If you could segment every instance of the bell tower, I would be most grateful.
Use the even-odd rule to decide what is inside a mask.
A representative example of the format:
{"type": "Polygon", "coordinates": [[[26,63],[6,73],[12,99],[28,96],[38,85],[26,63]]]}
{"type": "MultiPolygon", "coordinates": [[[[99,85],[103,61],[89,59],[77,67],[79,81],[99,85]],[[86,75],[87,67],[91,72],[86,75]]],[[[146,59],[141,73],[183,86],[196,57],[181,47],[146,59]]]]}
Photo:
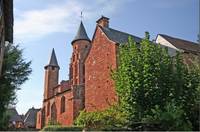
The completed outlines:
{"type": "Polygon", "coordinates": [[[81,22],[78,31],[76,35],[71,44],[72,44],[73,48],[73,51],[71,59],[70,70],[70,78],[72,85],[80,85],[84,84],[85,80],[85,68],[84,63],[90,49],[91,43],[89,42],[91,42],[87,35],[86,31],[82,22],[81,20],[81,22]]]}
{"type": "Polygon", "coordinates": [[[53,96],[53,88],[58,85],[59,74],[59,70],[60,68],[57,61],[56,55],[54,50],[53,48],[49,62],[49,64],[44,67],[45,71],[45,77],[44,92],[44,99],[47,99],[53,96]]]}

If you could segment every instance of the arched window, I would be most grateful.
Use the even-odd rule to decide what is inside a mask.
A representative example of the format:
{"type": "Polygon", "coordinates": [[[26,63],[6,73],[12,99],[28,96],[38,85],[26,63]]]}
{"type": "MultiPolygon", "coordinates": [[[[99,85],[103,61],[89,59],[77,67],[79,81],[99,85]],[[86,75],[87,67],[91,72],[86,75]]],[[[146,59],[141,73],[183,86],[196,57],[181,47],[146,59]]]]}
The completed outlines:
{"type": "Polygon", "coordinates": [[[57,111],[56,107],[55,102],[51,105],[51,120],[53,121],[57,121],[57,111]]]}
{"type": "Polygon", "coordinates": [[[47,106],[47,116],[49,116],[50,110],[50,103],[48,101],[47,106]]]}
{"type": "Polygon", "coordinates": [[[65,112],[65,96],[62,96],[61,99],[61,113],[65,112]]]}

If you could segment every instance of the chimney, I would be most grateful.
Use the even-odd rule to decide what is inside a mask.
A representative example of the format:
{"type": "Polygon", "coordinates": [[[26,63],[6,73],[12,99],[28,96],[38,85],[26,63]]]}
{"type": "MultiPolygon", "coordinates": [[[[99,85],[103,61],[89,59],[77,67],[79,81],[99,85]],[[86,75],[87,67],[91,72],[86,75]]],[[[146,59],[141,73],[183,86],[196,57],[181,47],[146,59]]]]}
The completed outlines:
{"type": "Polygon", "coordinates": [[[109,18],[102,16],[101,18],[96,21],[98,25],[102,26],[103,27],[107,27],[108,29],[109,25],[109,18]]]}

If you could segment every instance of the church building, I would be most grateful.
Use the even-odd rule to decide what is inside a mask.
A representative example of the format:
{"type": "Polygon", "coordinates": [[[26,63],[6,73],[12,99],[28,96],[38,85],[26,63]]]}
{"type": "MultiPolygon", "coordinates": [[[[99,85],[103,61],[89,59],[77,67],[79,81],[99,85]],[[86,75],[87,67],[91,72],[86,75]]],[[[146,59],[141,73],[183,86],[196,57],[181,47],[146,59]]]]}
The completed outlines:
{"type": "MultiPolygon", "coordinates": [[[[114,82],[111,78],[111,70],[116,69],[118,64],[117,58],[118,48],[119,45],[127,42],[130,35],[138,44],[142,40],[141,38],[110,28],[109,23],[109,18],[103,16],[95,22],[97,22],[95,30],[92,39],[90,40],[83,25],[82,20],[77,33],[71,44],[73,48],[69,70],[69,80],[58,82],[59,72],[60,67],[59,67],[54,49],[53,48],[49,63],[44,67],[45,71],[44,94],[43,105],[41,109],[37,114],[37,123],[36,125],[37,129],[41,129],[51,121],[59,123],[63,125],[69,126],[73,125],[73,123],[81,110],[92,111],[102,110],[108,107],[117,101],[116,90],[115,92],[114,82]]],[[[165,41],[158,41],[162,39],[157,38],[157,41],[161,44],[165,41]]],[[[176,40],[172,42],[180,42],[176,40]]],[[[184,48],[184,45],[181,46],[184,48]]]]}
{"type": "Polygon", "coordinates": [[[45,71],[44,94],[43,105],[41,109],[37,114],[37,123],[36,127],[39,129],[43,128],[49,121],[53,121],[58,122],[63,125],[71,126],[81,110],[92,111],[101,110],[106,108],[118,100],[116,94],[114,87],[114,83],[110,75],[112,69],[116,69],[117,65],[117,50],[119,44],[127,42],[129,36],[133,37],[135,41],[139,42],[141,39],[138,37],[119,31],[113,29],[109,27],[109,18],[102,16],[97,22],[96,28],[93,36],[91,41],[89,38],[83,25],[82,20],[77,33],[75,37],[71,43],[73,48],[70,66],[69,80],[63,81],[58,84],[59,71],[60,67],[59,67],[54,49],[53,48],[49,63],[44,67],[45,71]]]}

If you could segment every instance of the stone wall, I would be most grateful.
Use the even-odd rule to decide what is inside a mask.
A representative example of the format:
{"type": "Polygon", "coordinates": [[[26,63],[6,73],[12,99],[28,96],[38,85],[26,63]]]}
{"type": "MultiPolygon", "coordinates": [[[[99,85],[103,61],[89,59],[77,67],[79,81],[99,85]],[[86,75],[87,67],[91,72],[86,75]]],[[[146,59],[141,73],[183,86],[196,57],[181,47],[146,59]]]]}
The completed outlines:
{"type": "Polygon", "coordinates": [[[88,111],[92,111],[104,109],[113,104],[116,100],[117,99],[115,90],[114,86],[114,82],[111,78],[111,70],[116,69],[117,65],[117,46],[114,42],[110,41],[107,37],[98,26],[97,26],[95,34],[91,44],[92,46],[88,56],[85,63],[85,109],[88,111]]]}

